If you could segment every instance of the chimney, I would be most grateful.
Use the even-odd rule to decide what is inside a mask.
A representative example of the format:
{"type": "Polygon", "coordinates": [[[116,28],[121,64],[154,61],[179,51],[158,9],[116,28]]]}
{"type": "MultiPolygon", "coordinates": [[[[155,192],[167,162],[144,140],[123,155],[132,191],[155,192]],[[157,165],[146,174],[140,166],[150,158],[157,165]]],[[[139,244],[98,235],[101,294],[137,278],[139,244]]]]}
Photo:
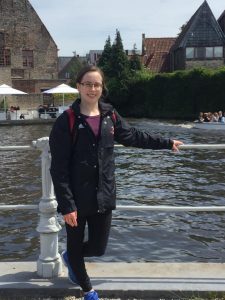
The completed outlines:
{"type": "Polygon", "coordinates": [[[146,53],[145,42],[145,33],[142,33],[142,55],[143,57],[146,53]]]}

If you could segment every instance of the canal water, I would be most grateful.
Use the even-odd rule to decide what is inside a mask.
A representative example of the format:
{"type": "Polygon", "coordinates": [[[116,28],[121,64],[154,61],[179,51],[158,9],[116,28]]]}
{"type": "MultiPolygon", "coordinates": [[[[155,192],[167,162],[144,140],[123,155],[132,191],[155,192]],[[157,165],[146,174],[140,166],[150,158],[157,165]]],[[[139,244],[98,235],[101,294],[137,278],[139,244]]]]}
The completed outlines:
{"type": "MultiPolygon", "coordinates": [[[[117,203],[127,205],[176,205],[194,206],[225,205],[225,155],[224,150],[185,150],[175,153],[165,150],[159,151],[125,148],[116,149],[117,203]]],[[[137,210],[139,211],[115,211],[113,221],[111,235],[105,256],[94,260],[101,261],[174,262],[225,262],[225,212],[153,212],[137,210]]],[[[40,153],[36,150],[33,151],[0,151],[0,204],[38,204],[41,196],[41,184],[40,153]]],[[[0,261],[21,260],[37,260],[39,253],[39,238],[36,229],[38,221],[38,212],[34,211],[0,211],[0,261]]],[[[143,130],[148,130],[154,133],[161,133],[163,136],[181,140],[185,143],[207,143],[211,144],[220,143],[225,143],[225,132],[208,131],[193,129],[188,123],[184,124],[176,122],[143,119],[139,120],[131,119],[130,123],[143,130]]],[[[32,126],[22,126],[0,127],[0,145],[30,145],[33,140],[44,136],[48,136],[52,125],[34,125],[32,126]]],[[[59,232],[59,250],[62,251],[65,247],[65,227],[59,232]]]]}

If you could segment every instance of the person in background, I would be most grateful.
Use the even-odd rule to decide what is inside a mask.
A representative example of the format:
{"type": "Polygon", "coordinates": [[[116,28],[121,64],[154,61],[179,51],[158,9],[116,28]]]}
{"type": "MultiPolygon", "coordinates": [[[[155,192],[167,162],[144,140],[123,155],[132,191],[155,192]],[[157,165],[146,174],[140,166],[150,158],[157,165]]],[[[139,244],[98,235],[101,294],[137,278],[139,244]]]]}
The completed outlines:
{"type": "Polygon", "coordinates": [[[204,122],[204,116],[203,112],[201,112],[199,113],[198,122],[204,122]]]}
{"type": "Polygon", "coordinates": [[[10,112],[14,112],[15,110],[14,106],[10,106],[10,112]]]}
{"type": "Polygon", "coordinates": [[[63,112],[57,119],[51,131],[49,141],[52,158],[50,170],[58,204],[58,211],[62,213],[66,225],[67,239],[67,249],[62,254],[62,259],[68,270],[68,277],[73,284],[78,284],[83,290],[85,300],[98,300],[98,294],[93,288],[85,267],[84,257],[99,256],[103,255],[107,245],[111,224],[112,212],[116,207],[116,197],[114,151],[114,141],[126,146],[150,149],[165,149],[177,151],[182,142],[177,140],[163,138],[161,135],[154,135],[148,132],[141,131],[129,125],[110,104],[103,101],[107,94],[104,75],[100,69],[94,66],[88,66],[81,70],[77,77],[77,87],[81,97],[72,104],[72,108],[75,118],[72,132],[69,123],[70,121],[68,111],[63,112]],[[85,229],[86,225],[88,229],[88,237],[85,242],[85,229]]]}
{"type": "Polygon", "coordinates": [[[203,113],[203,118],[204,122],[210,122],[211,121],[209,113],[203,113]]]}
{"type": "Polygon", "coordinates": [[[223,115],[222,111],[219,111],[218,114],[218,122],[222,122],[223,116],[223,115]]]}
{"type": "Polygon", "coordinates": [[[44,114],[45,113],[44,106],[43,105],[39,105],[38,110],[39,118],[41,118],[41,114],[44,114]]]}
{"type": "Polygon", "coordinates": [[[210,121],[214,122],[218,122],[219,120],[219,114],[216,112],[215,111],[212,115],[212,120],[210,121]]]}

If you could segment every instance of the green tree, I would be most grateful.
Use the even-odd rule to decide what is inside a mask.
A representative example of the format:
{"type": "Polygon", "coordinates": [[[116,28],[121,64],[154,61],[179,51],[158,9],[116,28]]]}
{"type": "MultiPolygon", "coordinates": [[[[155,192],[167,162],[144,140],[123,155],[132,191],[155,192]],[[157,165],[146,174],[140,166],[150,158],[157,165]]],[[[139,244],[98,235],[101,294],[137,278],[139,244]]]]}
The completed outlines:
{"type": "Polygon", "coordinates": [[[133,71],[137,71],[142,69],[142,67],[140,59],[138,53],[137,55],[137,51],[136,44],[134,44],[132,52],[132,55],[130,59],[130,69],[133,71]]]}
{"type": "Polygon", "coordinates": [[[119,30],[116,30],[116,35],[115,40],[112,46],[111,63],[111,68],[110,77],[115,77],[119,79],[129,76],[129,62],[127,56],[124,51],[123,45],[121,37],[119,30]]]}
{"type": "Polygon", "coordinates": [[[100,67],[103,71],[106,77],[109,77],[111,73],[111,67],[112,69],[111,63],[112,49],[110,36],[108,36],[107,40],[106,40],[103,52],[98,62],[98,67],[100,67]]]}
{"type": "Polygon", "coordinates": [[[179,29],[180,30],[178,34],[177,33],[178,37],[180,34],[185,28],[188,22],[188,21],[182,25],[179,29]]]}

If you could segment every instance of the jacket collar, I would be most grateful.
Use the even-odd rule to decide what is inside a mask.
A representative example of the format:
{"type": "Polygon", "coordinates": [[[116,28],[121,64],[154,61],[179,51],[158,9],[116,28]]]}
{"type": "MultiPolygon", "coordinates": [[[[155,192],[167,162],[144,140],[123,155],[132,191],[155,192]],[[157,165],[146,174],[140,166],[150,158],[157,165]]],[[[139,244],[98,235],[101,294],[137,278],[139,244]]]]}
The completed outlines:
{"type": "MultiPolygon", "coordinates": [[[[113,110],[113,108],[111,104],[103,102],[103,101],[104,100],[100,99],[99,104],[99,108],[102,115],[104,115],[111,114],[113,110]]],[[[75,115],[80,115],[80,106],[81,100],[79,97],[77,100],[73,102],[72,107],[73,111],[74,109],[75,115]]]]}

